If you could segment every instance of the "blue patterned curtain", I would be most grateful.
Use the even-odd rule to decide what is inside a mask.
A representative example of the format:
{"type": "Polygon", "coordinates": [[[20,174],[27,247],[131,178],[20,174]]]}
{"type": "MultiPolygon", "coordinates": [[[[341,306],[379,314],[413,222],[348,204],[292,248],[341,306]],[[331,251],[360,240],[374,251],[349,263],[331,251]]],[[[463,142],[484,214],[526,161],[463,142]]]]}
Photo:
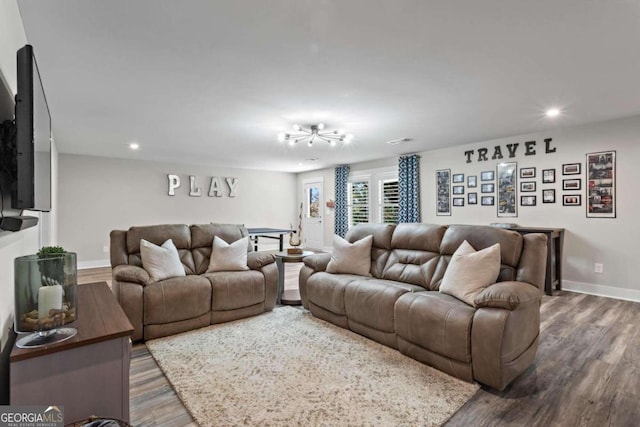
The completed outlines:
{"type": "Polygon", "coordinates": [[[398,223],[405,223],[420,222],[419,181],[419,166],[420,156],[413,154],[414,155],[402,156],[399,160],[399,173],[398,177],[399,193],[399,206],[398,223]]]}
{"type": "Polygon", "coordinates": [[[343,166],[335,167],[335,217],[334,230],[335,234],[344,238],[349,228],[348,217],[348,182],[350,170],[350,166],[343,166]]]}

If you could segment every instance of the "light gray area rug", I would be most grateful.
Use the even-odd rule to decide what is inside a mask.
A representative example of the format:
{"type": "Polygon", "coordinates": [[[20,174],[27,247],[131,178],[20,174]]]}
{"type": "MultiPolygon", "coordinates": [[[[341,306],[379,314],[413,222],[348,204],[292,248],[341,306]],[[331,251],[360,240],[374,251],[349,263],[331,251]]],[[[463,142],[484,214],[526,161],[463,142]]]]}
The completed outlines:
{"type": "Polygon", "coordinates": [[[290,307],[282,307],[258,316],[146,342],[147,346],[195,420],[202,426],[230,426],[241,425],[264,426],[347,426],[437,426],[442,424],[462,406],[480,387],[476,384],[466,383],[407,357],[397,351],[313,317],[309,312],[290,307]]]}

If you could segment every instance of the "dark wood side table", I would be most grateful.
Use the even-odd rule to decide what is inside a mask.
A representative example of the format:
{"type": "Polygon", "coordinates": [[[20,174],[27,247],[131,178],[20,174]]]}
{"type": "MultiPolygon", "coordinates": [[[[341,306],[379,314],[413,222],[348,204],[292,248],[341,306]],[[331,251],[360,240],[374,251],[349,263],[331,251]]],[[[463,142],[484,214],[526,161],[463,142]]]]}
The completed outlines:
{"type": "Polygon", "coordinates": [[[10,405],[64,405],[65,425],[88,418],[92,415],[129,421],[129,378],[132,326],[107,284],[100,282],[77,286],[77,303],[78,321],[68,326],[77,328],[77,335],[65,341],[40,348],[24,349],[13,347],[10,357],[10,405]]]}
{"type": "Polygon", "coordinates": [[[285,272],[284,267],[284,263],[298,263],[303,261],[304,257],[314,254],[314,252],[308,251],[303,251],[302,254],[288,254],[286,251],[275,253],[278,270],[278,295],[277,302],[278,304],[293,305],[301,305],[301,300],[299,290],[295,289],[284,291],[284,276],[285,272]]]}
{"type": "Polygon", "coordinates": [[[547,262],[545,282],[545,293],[552,296],[554,285],[556,290],[561,290],[562,286],[562,252],[565,228],[526,227],[515,227],[510,229],[524,235],[530,233],[542,233],[547,235],[547,262]]]}

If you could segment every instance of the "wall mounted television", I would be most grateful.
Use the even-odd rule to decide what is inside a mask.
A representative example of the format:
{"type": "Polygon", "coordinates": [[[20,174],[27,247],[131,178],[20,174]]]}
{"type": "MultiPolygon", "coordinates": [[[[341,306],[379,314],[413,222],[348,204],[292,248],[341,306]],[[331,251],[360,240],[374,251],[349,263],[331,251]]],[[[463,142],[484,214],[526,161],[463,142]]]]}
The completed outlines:
{"type": "Polygon", "coordinates": [[[17,51],[17,90],[15,112],[16,136],[16,174],[12,187],[12,208],[40,211],[51,211],[51,118],[40,75],[33,50],[32,45],[26,45],[17,51]]]}

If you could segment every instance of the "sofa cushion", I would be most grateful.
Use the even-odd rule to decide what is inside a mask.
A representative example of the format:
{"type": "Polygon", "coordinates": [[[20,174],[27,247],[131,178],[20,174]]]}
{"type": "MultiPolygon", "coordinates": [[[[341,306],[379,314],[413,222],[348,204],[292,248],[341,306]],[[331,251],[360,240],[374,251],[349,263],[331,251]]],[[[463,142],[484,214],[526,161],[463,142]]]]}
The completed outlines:
{"type": "Polygon", "coordinates": [[[453,297],[437,292],[419,292],[415,293],[406,293],[399,298],[395,306],[396,334],[405,340],[430,351],[452,359],[467,363],[471,361],[471,328],[475,309],[453,297]]]}
{"type": "Polygon", "coordinates": [[[345,290],[344,297],[345,313],[349,321],[354,321],[380,331],[389,332],[395,332],[394,311],[394,306],[398,298],[405,293],[410,292],[424,291],[424,288],[417,286],[394,281],[375,279],[357,280],[349,283],[345,290]]]}
{"type": "Polygon", "coordinates": [[[161,246],[156,245],[141,238],[140,245],[140,253],[143,267],[149,275],[152,282],[158,281],[173,277],[185,276],[185,270],[180,260],[177,249],[171,239],[166,240],[161,246]]]}
{"type": "Polygon", "coordinates": [[[477,251],[465,240],[456,251],[453,255],[440,286],[440,292],[453,296],[466,303],[473,306],[476,295],[480,293],[483,289],[495,283],[500,271],[500,244],[496,244],[482,250],[477,251]]]}
{"type": "Polygon", "coordinates": [[[200,276],[190,275],[189,276],[172,278],[149,284],[144,289],[144,325],[161,324],[191,319],[209,312],[211,308],[211,286],[208,280],[200,276]]]}
{"type": "MultiPolygon", "coordinates": [[[[228,243],[232,243],[244,237],[248,236],[248,231],[243,225],[237,224],[222,224],[212,223],[210,224],[198,224],[190,226],[191,238],[191,250],[195,266],[195,270],[196,274],[203,274],[208,270],[214,237],[217,236],[228,243]]],[[[248,250],[252,252],[253,248],[249,241],[248,250]]]]}
{"type": "Polygon", "coordinates": [[[371,251],[371,267],[370,274],[376,278],[382,278],[383,270],[390,252],[392,235],[396,227],[396,224],[379,224],[368,223],[364,224],[358,224],[350,229],[344,239],[352,243],[370,235],[374,237],[371,251]]]}
{"type": "Polygon", "coordinates": [[[356,280],[368,280],[362,276],[346,274],[335,274],[323,272],[319,272],[310,276],[307,282],[306,289],[307,296],[309,301],[318,306],[333,313],[340,315],[345,315],[344,298],[345,290],[348,284],[356,280]]]}
{"type": "Polygon", "coordinates": [[[247,259],[247,253],[248,237],[242,238],[230,244],[215,235],[213,242],[209,266],[206,272],[208,273],[220,271],[235,271],[248,270],[247,259]]]}
{"type": "Polygon", "coordinates": [[[178,251],[179,256],[185,270],[186,274],[195,274],[195,266],[192,255],[191,246],[191,238],[188,226],[183,224],[164,224],[166,225],[143,226],[135,226],[128,229],[126,237],[126,245],[128,256],[128,264],[142,267],[142,263],[140,255],[140,240],[144,239],[156,245],[160,245],[168,239],[171,239],[178,251]]]}
{"type": "Polygon", "coordinates": [[[210,273],[203,275],[211,284],[211,307],[213,311],[232,310],[251,306],[265,301],[265,287],[264,276],[260,271],[252,270],[247,271],[226,271],[210,273]]]}
{"type": "Polygon", "coordinates": [[[349,242],[337,235],[334,235],[333,246],[333,250],[330,261],[327,266],[326,272],[331,273],[353,274],[355,275],[368,276],[371,268],[371,250],[373,239],[374,238],[370,235],[352,243],[349,242]]]}

